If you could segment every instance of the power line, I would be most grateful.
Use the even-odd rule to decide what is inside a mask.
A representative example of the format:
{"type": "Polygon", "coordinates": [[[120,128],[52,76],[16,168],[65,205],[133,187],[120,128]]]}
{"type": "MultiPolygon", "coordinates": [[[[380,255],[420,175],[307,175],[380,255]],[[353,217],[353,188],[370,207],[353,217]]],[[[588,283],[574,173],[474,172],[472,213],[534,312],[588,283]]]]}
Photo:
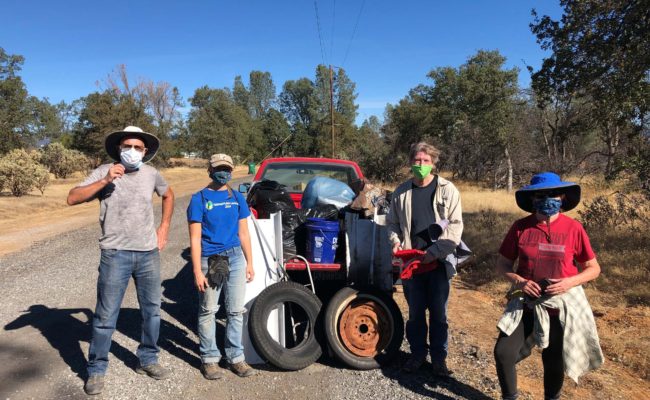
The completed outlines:
{"type": "Polygon", "coordinates": [[[357,30],[361,15],[364,8],[365,2],[365,0],[363,0],[358,14],[357,17],[352,35],[349,42],[343,61],[342,66],[345,66],[345,63],[347,59],[351,46],[353,40],[357,30]]]}
{"type": "Polygon", "coordinates": [[[321,32],[320,21],[317,3],[317,0],[314,0],[315,13],[317,25],[321,54],[322,61],[323,65],[326,65],[323,47],[323,42],[321,32]]]}
{"type": "Polygon", "coordinates": [[[330,60],[334,61],[334,56],[333,52],[334,44],[335,23],[336,11],[336,0],[334,0],[333,3],[332,25],[331,35],[330,60]]]}

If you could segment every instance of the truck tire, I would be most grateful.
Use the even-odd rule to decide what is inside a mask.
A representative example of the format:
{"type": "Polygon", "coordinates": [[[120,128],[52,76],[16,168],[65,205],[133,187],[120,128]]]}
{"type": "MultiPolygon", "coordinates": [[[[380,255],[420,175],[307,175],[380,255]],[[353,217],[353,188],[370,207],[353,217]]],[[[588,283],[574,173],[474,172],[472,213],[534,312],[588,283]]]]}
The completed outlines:
{"type": "Polygon", "coordinates": [[[318,297],[302,285],[294,282],[278,282],[266,288],[258,295],[251,308],[249,316],[249,331],[252,342],[257,353],[272,364],[282,369],[289,370],[300,370],[310,365],[318,359],[322,353],[321,346],[317,340],[316,333],[319,329],[319,316],[322,305],[318,297]],[[284,312],[285,322],[284,330],[286,339],[285,346],[273,338],[267,328],[267,325],[271,312],[277,309],[281,312],[284,312]]]}
{"type": "Polygon", "coordinates": [[[345,287],[337,292],[328,304],[324,318],[326,338],[332,352],[338,359],[350,367],[362,370],[374,369],[384,365],[394,357],[400,349],[404,333],[404,321],[398,306],[390,296],[376,289],[359,290],[352,287],[345,287]]]}

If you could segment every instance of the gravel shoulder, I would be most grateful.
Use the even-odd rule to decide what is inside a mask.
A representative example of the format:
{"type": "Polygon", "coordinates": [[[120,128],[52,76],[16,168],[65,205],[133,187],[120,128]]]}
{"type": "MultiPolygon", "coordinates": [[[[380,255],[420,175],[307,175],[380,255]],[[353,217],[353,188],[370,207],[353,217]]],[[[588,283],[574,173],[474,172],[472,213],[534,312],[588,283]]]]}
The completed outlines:
{"type": "MultiPolygon", "coordinates": [[[[399,359],[382,369],[370,371],[351,371],[327,356],[302,371],[285,372],[266,365],[256,366],[261,372],[255,377],[243,379],[227,372],[220,381],[205,381],[199,372],[198,339],[195,332],[196,296],[192,286],[191,272],[184,258],[188,241],[184,216],[189,197],[178,196],[168,246],[162,253],[163,302],[160,342],[162,363],[172,369],[171,379],[157,382],[132,371],[137,362],[135,352],[139,339],[139,313],[133,283],[127,290],[111,350],[111,359],[105,392],[97,398],[126,399],[218,398],[229,399],[359,399],[370,398],[393,399],[489,399],[498,397],[498,385],[492,357],[492,346],[497,335],[495,324],[501,309],[500,301],[464,284],[461,279],[455,279],[450,302],[451,335],[449,365],[456,373],[449,379],[434,379],[425,368],[411,376],[400,373],[399,367],[408,355],[408,347],[404,342],[399,359]]],[[[14,399],[85,398],[82,388],[90,333],[89,323],[95,303],[95,288],[99,255],[97,242],[99,227],[92,221],[86,225],[37,242],[27,249],[0,257],[2,304],[0,308],[0,397],[14,399]]],[[[566,379],[566,397],[584,399],[640,398],[650,391],[650,385],[629,373],[617,363],[608,361],[602,370],[587,375],[578,386],[566,379]]],[[[520,381],[524,399],[541,398],[541,364],[539,354],[521,363],[520,381]]],[[[395,296],[405,316],[406,307],[401,293],[395,296]]]]}

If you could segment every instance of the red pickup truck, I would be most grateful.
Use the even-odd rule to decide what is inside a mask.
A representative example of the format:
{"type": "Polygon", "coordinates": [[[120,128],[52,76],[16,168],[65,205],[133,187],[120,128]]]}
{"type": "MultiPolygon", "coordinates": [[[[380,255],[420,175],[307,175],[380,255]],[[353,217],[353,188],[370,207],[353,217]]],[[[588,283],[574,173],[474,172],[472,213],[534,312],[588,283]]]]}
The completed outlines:
{"type": "Polygon", "coordinates": [[[340,181],[350,186],[355,182],[363,178],[363,174],[359,166],[353,161],[324,158],[290,157],[284,158],[272,158],[264,160],[261,164],[253,180],[252,185],[263,180],[271,180],[287,186],[288,190],[293,201],[297,208],[300,208],[302,194],[308,182],[316,176],[326,176],[340,181]]]}

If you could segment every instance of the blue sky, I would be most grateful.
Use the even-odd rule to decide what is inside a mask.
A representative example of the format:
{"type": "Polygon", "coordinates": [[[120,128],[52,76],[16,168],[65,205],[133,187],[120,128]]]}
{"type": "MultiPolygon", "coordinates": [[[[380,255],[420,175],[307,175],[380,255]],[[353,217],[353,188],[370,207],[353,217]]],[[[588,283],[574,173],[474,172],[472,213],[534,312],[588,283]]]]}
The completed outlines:
{"type": "Polygon", "coordinates": [[[427,82],[426,75],[431,69],[442,66],[459,66],[480,49],[498,49],[508,60],[508,66],[520,68],[520,85],[527,86],[530,80],[525,65],[539,67],[544,55],[529,28],[532,7],[557,19],[562,13],[557,1],[508,0],[504,1],[389,1],[381,0],[209,1],[55,1],[3,0],[4,17],[0,27],[0,44],[8,53],[23,55],[26,59],[21,75],[31,95],[49,98],[51,102],[71,101],[97,90],[97,83],[120,64],[126,64],[130,79],[141,77],[157,81],[166,81],[178,87],[184,99],[188,100],[199,86],[231,87],[235,76],[242,75],[246,83],[250,70],[270,71],[279,93],[284,81],[306,77],[313,79],[317,63],[324,63],[343,67],[357,86],[359,113],[358,122],[372,115],[382,117],[386,103],[395,103],[417,84],[427,82]],[[320,40],[315,8],[315,2],[318,8],[320,40]]]}

